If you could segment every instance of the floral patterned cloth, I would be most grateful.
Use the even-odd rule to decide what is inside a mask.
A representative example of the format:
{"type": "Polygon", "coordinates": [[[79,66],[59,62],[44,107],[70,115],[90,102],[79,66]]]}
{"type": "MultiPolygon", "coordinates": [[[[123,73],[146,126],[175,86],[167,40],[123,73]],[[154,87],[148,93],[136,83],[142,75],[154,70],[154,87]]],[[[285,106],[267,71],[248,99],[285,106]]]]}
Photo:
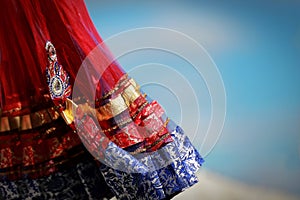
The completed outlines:
{"type": "Polygon", "coordinates": [[[161,149],[147,156],[139,154],[140,158],[136,157],[139,162],[136,162],[131,155],[123,151],[112,143],[110,143],[106,151],[107,157],[105,158],[107,162],[114,163],[113,168],[103,165],[101,168],[102,173],[107,183],[112,189],[118,199],[123,200],[139,199],[140,200],[155,200],[167,198],[172,195],[180,192],[198,182],[195,172],[199,169],[204,160],[201,157],[195,149],[181,128],[177,126],[171,135],[174,140],[174,142],[168,144],[161,149]],[[131,169],[135,170],[130,173],[114,169],[131,169]],[[124,159],[116,158],[118,157],[122,157],[124,159]]]}
{"type": "Polygon", "coordinates": [[[35,179],[27,177],[13,181],[6,179],[2,177],[0,184],[0,199],[7,200],[76,200],[85,200],[89,199],[94,200],[109,199],[114,196],[107,185],[105,183],[99,169],[98,165],[86,151],[83,161],[75,164],[71,167],[41,178],[35,179]]]}

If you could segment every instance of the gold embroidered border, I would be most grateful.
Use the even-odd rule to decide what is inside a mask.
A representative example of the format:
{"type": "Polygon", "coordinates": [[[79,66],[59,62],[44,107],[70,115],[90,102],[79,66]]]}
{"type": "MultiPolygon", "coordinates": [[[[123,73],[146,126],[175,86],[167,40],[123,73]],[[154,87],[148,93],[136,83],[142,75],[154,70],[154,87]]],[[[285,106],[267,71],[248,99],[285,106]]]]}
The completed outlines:
{"type": "MultiPolygon", "coordinates": [[[[118,115],[124,111],[139,97],[140,97],[141,93],[139,90],[139,87],[133,79],[131,79],[127,81],[128,85],[124,85],[126,86],[123,91],[114,98],[113,99],[109,99],[109,102],[104,105],[99,107],[100,108],[96,108],[98,120],[103,121],[103,120],[107,120],[114,117],[118,115]]],[[[66,109],[62,111],[61,115],[67,124],[71,124],[74,120],[74,115],[73,111],[78,105],[73,101],[67,98],[66,103],[66,109]]],[[[90,111],[94,113],[93,109],[87,105],[86,110],[86,111],[90,111]]],[[[114,127],[115,130],[118,127],[114,127]]]]}
{"type": "Polygon", "coordinates": [[[107,120],[113,117],[118,115],[122,112],[126,110],[130,105],[132,103],[141,95],[141,92],[139,91],[139,87],[132,78],[129,81],[130,85],[129,86],[125,88],[123,92],[119,94],[115,98],[110,100],[109,102],[102,106],[98,108],[97,109],[99,113],[101,116],[102,120],[107,120]]]}
{"type": "Polygon", "coordinates": [[[132,116],[128,116],[128,118],[124,120],[120,120],[116,122],[116,125],[110,128],[102,130],[105,133],[110,132],[131,122],[134,121],[137,115],[148,103],[149,102],[145,102],[145,103],[141,105],[139,109],[137,111],[135,115],[131,117],[132,116]]]}
{"type": "Polygon", "coordinates": [[[47,124],[59,118],[59,114],[55,109],[54,107],[50,107],[52,108],[45,109],[32,113],[20,116],[10,117],[0,117],[0,132],[4,132],[14,130],[16,129],[21,130],[26,130],[36,128],[45,124],[47,124]]]}

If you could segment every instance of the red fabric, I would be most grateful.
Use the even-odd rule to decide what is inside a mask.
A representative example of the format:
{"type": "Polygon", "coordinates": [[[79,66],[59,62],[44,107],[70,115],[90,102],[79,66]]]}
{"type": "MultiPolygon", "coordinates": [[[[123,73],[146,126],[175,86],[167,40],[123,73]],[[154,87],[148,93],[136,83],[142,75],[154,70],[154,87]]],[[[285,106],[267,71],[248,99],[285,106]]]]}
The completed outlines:
{"type": "MultiPolygon", "coordinates": [[[[52,42],[57,50],[58,61],[68,73],[72,85],[83,61],[95,47],[102,42],[86,10],[83,0],[51,0],[47,1],[25,0],[0,0],[0,7],[0,120],[6,117],[21,116],[52,107],[53,103],[50,98],[46,79],[45,70],[48,62],[45,45],[48,40],[52,42]]],[[[6,175],[12,179],[19,179],[25,174],[35,177],[48,174],[55,171],[61,163],[72,163],[83,151],[81,141],[65,123],[61,118],[32,129],[25,130],[15,129],[8,131],[0,132],[0,175],[6,175]]],[[[105,71],[101,79],[102,84],[97,87],[97,97],[113,88],[124,72],[114,61],[105,71]]],[[[110,54],[102,44],[102,51],[97,51],[99,59],[93,60],[95,69],[98,70],[110,61],[110,54]]],[[[91,92],[83,83],[78,83],[83,94],[91,92]]],[[[30,120],[33,124],[33,117],[46,117],[46,115],[40,116],[33,115],[30,120]]]]}
{"type": "MultiPolygon", "coordinates": [[[[47,64],[47,56],[45,52],[45,44],[47,40],[51,41],[57,49],[58,61],[70,75],[72,84],[74,82],[77,72],[82,62],[93,49],[102,42],[89,16],[83,1],[82,0],[70,1],[55,0],[43,1],[30,0],[26,1],[18,0],[3,0],[0,4],[0,12],[1,20],[0,29],[1,33],[0,40],[1,56],[0,75],[1,99],[0,99],[3,112],[13,109],[20,109],[29,108],[29,110],[46,100],[44,95],[48,94],[44,71],[47,64]]],[[[122,69],[114,62],[106,71],[103,76],[104,87],[97,90],[108,90],[113,87],[120,78],[123,73],[122,69]]],[[[102,53],[101,57],[107,57],[110,55],[105,46],[105,52],[102,53]]],[[[82,84],[82,92],[87,91],[82,84]]],[[[97,60],[100,65],[102,60],[97,60]]]]}
{"type": "MultiPolygon", "coordinates": [[[[5,116],[11,118],[30,114],[31,123],[35,117],[45,121],[47,113],[37,112],[53,106],[52,100],[50,99],[45,70],[47,65],[49,65],[45,48],[46,41],[50,41],[55,46],[58,62],[70,77],[70,83],[73,87],[75,82],[82,96],[89,98],[96,89],[95,98],[100,98],[114,87],[124,74],[123,70],[113,61],[110,53],[102,42],[90,18],[82,0],[48,0],[44,1],[30,0],[1,0],[0,6],[0,103],[2,114],[0,112],[0,124],[5,116]],[[77,76],[83,61],[87,68],[83,68],[81,76],[77,76]],[[99,81],[97,74],[102,74],[99,81]],[[35,111],[38,116],[31,116],[35,111]]],[[[42,123],[34,128],[23,130],[16,126],[8,131],[0,131],[0,174],[10,174],[11,178],[16,179],[25,174],[29,174],[34,177],[41,175],[46,175],[56,170],[60,164],[68,161],[72,162],[77,155],[82,154],[81,142],[78,136],[85,142],[89,151],[96,157],[103,157],[102,152],[110,141],[115,142],[119,147],[124,148],[143,142],[143,147],[152,152],[171,141],[166,125],[161,119],[163,112],[162,108],[155,101],[147,104],[146,100],[142,95],[129,105],[127,110],[132,118],[132,122],[104,135],[99,130],[93,118],[87,116],[83,120],[77,136],[61,119],[47,120],[47,124],[42,123]]],[[[107,119],[103,127],[110,128],[112,122],[107,119]]],[[[126,86],[117,90],[115,95],[119,94],[126,86]]],[[[105,104],[104,99],[100,100],[99,105],[105,104]]]]}

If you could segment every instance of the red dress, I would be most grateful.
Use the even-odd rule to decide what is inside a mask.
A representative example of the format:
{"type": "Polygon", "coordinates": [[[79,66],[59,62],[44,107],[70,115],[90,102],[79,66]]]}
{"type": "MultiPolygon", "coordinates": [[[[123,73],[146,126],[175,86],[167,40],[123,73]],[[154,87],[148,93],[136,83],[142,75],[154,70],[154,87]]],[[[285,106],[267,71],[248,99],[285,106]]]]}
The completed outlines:
{"type": "MultiPolygon", "coordinates": [[[[112,195],[104,181],[102,175],[118,199],[145,199],[163,199],[173,195],[192,185],[197,182],[194,173],[199,167],[203,160],[184,135],[181,129],[175,125],[169,125],[169,119],[163,116],[163,111],[156,101],[149,101],[134,82],[111,57],[109,52],[95,28],[88,14],[83,1],[33,1],[3,0],[0,6],[1,25],[0,30],[0,107],[0,173],[2,180],[0,184],[0,194],[5,199],[42,197],[46,199],[88,199],[98,199],[112,195]],[[153,173],[142,172],[138,176],[119,171],[112,166],[102,165],[99,170],[97,163],[88,153],[81,140],[86,144],[87,148],[94,157],[107,155],[106,160],[118,159],[107,154],[107,152],[117,154],[120,158],[128,156],[131,164],[135,158],[131,156],[143,152],[155,152],[159,148],[171,155],[175,155],[170,149],[182,147],[183,151],[172,157],[172,162],[153,173]],[[81,98],[73,100],[78,104],[89,104],[88,108],[95,107],[97,118],[79,118],[79,132],[62,118],[63,112],[66,108],[66,98],[72,98],[70,92],[66,95],[68,89],[72,90],[78,71],[88,55],[101,44],[101,51],[96,52],[99,59],[94,63],[91,59],[91,70],[102,74],[95,87],[84,82],[91,79],[88,72],[75,83],[81,98]],[[101,129],[96,130],[91,128],[96,119],[101,129]],[[87,101],[94,90],[97,92],[91,101],[87,101]],[[103,135],[106,142],[99,143],[103,135]],[[97,186],[103,192],[97,193],[97,186]],[[49,44],[53,46],[53,50],[49,50],[49,44]],[[100,145],[104,153],[99,151],[100,145]]],[[[142,166],[151,159],[147,157],[144,161],[140,160],[134,165],[142,166]]],[[[120,160],[115,160],[121,167],[120,160]]]]}
{"type": "MultiPolygon", "coordinates": [[[[47,55],[45,49],[45,44],[47,40],[51,40],[55,45],[60,56],[60,62],[69,73],[71,85],[75,78],[76,73],[86,55],[102,41],[91,21],[83,2],[79,1],[74,2],[50,1],[41,2],[37,1],[12,1],[8,0],[2,2],[0,13],[1,13],[1,35],[0,39],[1,53],[1,64],[0,69],[1,85],[1,134],[6,137],[0,140],[5,142],[1,152],[7,155],[11,154],[11,156],[1,156],[6,161],[1,161],[0,165],[2,168],[21,164],[27,166],[42,162],[48,161],[52,158],[62,155],[64,150],[72,148],[80,143],[76,135],[68,130],[63,137],[60,133],[57,137],[45,137],[53,132],[56,127],[66,125],[62,122],[59,123],[59,116],[50,98],[48,86],[46,81],[45,70],[48,63],[47,55]],[[61,141],[65,141],[65,145],[60,145],[61,141]],[[22,155],[18,155],[25,151],[28,153],[22,155]],[[23,144],[26,140],[29,144],[23,144]],[[55,122],[56,126],[52,126],[55,122]],[[43,128],[46,130],[38,130],[43,128]]],[[[106,72],[109,73],[104,90],[113,87],[123,74],[122,70],[113,63],[106,72]]],[[[49,166],[41,167],[37,170],[42,170],[46,173],[55,169],[49,166]]],[[[12,176],[19,177],[23,175],[18,173],[13,173],[12,176]]]]}

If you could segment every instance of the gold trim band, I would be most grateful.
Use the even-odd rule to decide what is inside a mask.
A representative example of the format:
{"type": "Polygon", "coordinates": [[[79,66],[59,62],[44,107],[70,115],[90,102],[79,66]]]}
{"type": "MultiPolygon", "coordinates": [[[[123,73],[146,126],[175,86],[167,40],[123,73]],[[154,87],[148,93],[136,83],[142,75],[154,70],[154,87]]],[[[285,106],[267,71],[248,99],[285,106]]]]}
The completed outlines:
{"type": "Polygon", "coordinates": [[[25,130],[36,128],[43,125],[51,122],[59,118],[59,113],[54,109],[56,108],[52,107],[51,108],[40,110],[36,112],[20,116],[10,117],[0,117],[0,132],[4,132],[13,130],[17,129],[22,131],[25,130]]]}
{"type": "Polygon", "coordinates": [[[97,110],[101,116],[101,120],[107,120],[113,117],[118,115],[127,109],[141,94],[140,90],[139,92],[139,87],[133,79],[129,80],[130,85],[124,89],[124,91],[116,96],[115,98],[110,100],[109,102],[102,106],[98,108],[97,109],[97,110]]]}

